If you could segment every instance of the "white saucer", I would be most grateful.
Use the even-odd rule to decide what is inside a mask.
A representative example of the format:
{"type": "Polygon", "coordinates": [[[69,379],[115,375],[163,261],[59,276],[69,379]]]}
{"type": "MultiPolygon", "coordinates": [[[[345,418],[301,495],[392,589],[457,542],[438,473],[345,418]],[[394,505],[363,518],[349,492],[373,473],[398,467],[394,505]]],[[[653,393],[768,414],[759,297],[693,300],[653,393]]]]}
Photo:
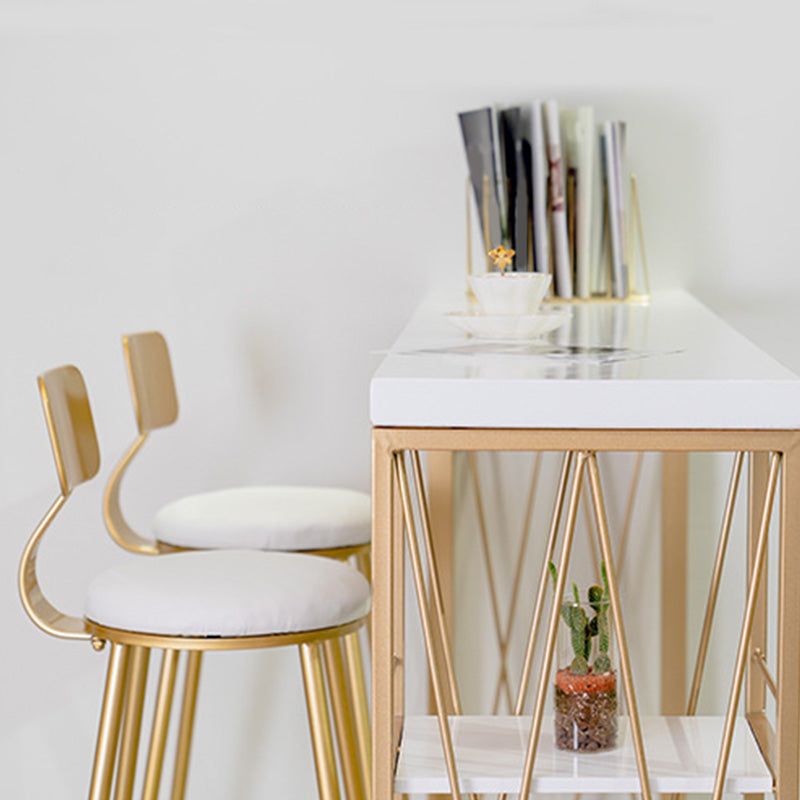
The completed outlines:
{"type": "Polygon", "coordinates": [[[518,341],[535,339],[563,325],[571,316],[570,309],[553,309],[527,315],[488,315],[477,312],[453,312],[443,315],[451,324],[479,338],[485,339],[518,341]]]}

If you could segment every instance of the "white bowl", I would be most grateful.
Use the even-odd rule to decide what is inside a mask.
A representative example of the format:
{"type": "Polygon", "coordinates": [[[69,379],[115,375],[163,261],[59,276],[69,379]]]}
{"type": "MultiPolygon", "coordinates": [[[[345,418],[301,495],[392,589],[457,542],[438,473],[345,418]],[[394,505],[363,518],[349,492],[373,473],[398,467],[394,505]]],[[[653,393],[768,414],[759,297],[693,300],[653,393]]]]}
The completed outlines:
{"type": "Polygon", "coordinates": [[[504,274],[497,272],[468,277],[469,284],[476,297],[482,313],[492,315],[528,315],[536,312],[549,289],[552,279],[550,274],[531,272],[509,272],[504,274]]]}

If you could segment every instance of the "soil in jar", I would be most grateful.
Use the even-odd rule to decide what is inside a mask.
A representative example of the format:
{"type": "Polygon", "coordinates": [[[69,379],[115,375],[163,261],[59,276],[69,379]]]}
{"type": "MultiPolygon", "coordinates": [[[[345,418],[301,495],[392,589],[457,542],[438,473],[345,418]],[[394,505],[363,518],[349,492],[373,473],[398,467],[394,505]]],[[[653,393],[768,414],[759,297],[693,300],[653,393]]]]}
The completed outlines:
{"type": "Polygon", "coordinates": [[[612,670],[595,675],[591,670],[585,675],[576,675],[566,668],[557,672],[555,683],[555,741],[558,749],[582,752],[598,752],[616,747],[618,722],[617,717],[616,671],[612,670]]]}

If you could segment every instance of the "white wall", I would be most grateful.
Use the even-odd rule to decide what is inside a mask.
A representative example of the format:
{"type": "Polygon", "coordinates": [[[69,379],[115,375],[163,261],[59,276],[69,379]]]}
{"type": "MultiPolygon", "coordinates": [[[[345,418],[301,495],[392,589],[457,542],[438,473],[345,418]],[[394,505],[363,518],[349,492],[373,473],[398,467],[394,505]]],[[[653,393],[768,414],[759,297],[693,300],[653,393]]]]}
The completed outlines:
{"type": "MultiPolygon", "coordinates": [[[[568,102],[586,101],[630,121],[631,157],[640,176],[648,249],[655,286],[686,285],[797,369],[795,300],[800,286],[794,247],[798,175],[794,13],[784,1],[646,0],[296,2],[1,0],[0,10],[0,251],[5,286],[1,317],[3,393],[0,402],[0,623],[6,635],[0,667],[0,796],[77,798],[87,784],[104,659],[86,646],[49,641],[28,623],[15,596],[15,569],[25,538],[57,490],[34,381],[37,372],[69,360],[83,368],[93,400],[104,461],[101,479],[78,493],[51,534],[41,558],[45,585],[59,605],[79,612],[82,588],[97,568],[126,558],[103,537],[99,511],[102,482],[134,431],[119,341],[121,332],[159,328],[171,343],[182,407],[178,426],[153,438],[128,484],[128,513],[141,528],[160,503],[183,492],[245,481],[335,482],[366,490],[369,480],[367,387],[370,373],[428,283],[463,271],[463,156],[454,112],[490,102],[553,96],[568,102]]],[[[309,797],[314,787],[294,654],[240,654],[208,660],[201,700],[191,797],[309,797]]]]}

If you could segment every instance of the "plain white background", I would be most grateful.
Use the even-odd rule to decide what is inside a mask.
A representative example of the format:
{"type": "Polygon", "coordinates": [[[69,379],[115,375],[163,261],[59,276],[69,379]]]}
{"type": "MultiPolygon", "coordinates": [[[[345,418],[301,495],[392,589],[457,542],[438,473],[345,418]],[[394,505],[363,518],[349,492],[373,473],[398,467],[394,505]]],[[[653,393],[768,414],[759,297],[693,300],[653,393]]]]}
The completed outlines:
{"type": "MultiPolygon", "coordinates": [[[[56,481],[35,385],[37,373],[66,361],[81,366],[90,389],[104,459],[100,479],[77,494],[50,534],[40,562],[46,590],[61,607],[79,614],[83,587],[95,570],[127,558],[105,538],[100,515],[101,484],[135,433],[119,338],[122,332],[160,328],[171,343],[181,407],[179,423],[151,440],[129,479],[124,500],[132,521],[143,530],[157,506],[181,493],[234,484],[275,481],[369,486],[368,381],[372,370],[428,284],[463,274],[464,160],[455,113],[478,105],[552,97],[630,121],[630,159],[638,172],[653,285],[688,287],[797,371],[799,277],[796,248],[798,157],[796,13],[785,0],[725,3],[720,0],[562,0],[313,2],[216,0],[2,2],[0,8],[0,257],[3,269],[0,425],[0,623],[4,637],[0,667],[0,797],[71,798],[82,796],[88,781],[105,658],[84,645],[48,640],[25,619],[16,596],[16,565],[26,537],[56,494],[56,481]]],[[[310,798],[314,787],[296,654],[226,654],[206,661],[190,790],[191,798],[310,798]]]]}

